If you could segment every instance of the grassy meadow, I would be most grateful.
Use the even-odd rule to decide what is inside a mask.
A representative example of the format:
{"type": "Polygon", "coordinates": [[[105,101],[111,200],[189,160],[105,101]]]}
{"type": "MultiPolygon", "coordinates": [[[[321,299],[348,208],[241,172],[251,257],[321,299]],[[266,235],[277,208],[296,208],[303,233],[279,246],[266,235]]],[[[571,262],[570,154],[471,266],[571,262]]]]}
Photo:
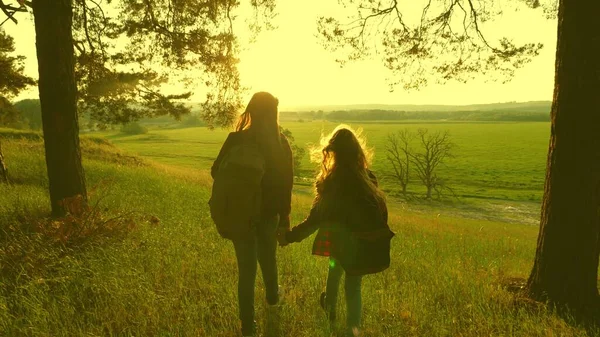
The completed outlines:
{"type": "MultiPolygon", "coordinates": [[[[440,170],[440,176],[447,180],[460,197],[492,198],[502,200],[541,201],[550,128],[549,123],[540,122],[520,123],[513,122],[497,123],[474,122],[452,123],[437,122],[433,123],[413,122],[415,123],[348,123],[351,127],[362,128],[369,144],[374,151],[373,169],[381,175],[389,174],[391,170],[385,152],[387,134],[405,128],[415,131],[420,128],[428,128],[431,132],[448,130],[456,147],[454,154],[440,170]]],[[[210,131],[204,127],[179,129],[153,130],[146,134],[130,136],[119,133],[102,134],[116,145],[130,152],[165,163],[194,168],[210,167],[228,133],[228,129],[210,131]]],[[[328,134],[338,124],[330,122],[312,121],[314,122],[283,122],[282,126],[291,130],[297,144],[308,149],[319,142],[321,134],[328,134]]],[[[305,155],[299,175],[312,176],[316,166],[305,155]]],[[[408,189],[419,190],[417,181],[408,189]]],[[[389,187],[393,188],[393,181],[389,181],[389,187]]]]}
{"type": "MultiPolygon", "coordinates": [[[[42,141],[39,137],[3,130],[0,134],[12,185],[0,184],[0,336],[238,336],[235,257],[231,243],[219,237],[209,216],[207,205],[211,180],[207,171],[228,132],[191,128],[174,130],[152,130],[146,135],[126,136],[115,133],[82,137],[82,153],[93,214],[80,219],[48,220],[49,206],[42,141]]],[[[392,266],[383,273],[366,277],[363,283],[363,336],[595,336],[599,331],[588,331],[568,323],[542,306],[510,292],[503,287],[510,279],[527,277],[532,266],[538,227],[523,224],[528,221],[492,221],[483,217],[463,217],[448,204],[423,209],[390,199],[390,225],[396,234],[392,242],[392,266]]],[[[463,124],[428,124],[428,128],[449,128],[457,145],[456,156],[443,171],[464,197],[463,204],[474,203],[471,213],[486,200],[495,199],[500,213],[504,204],[539,209],[549,125],[545,123],[463,124]]],[[[260,336],[338,336],[344,329],[340,324],[330,328],[318,303],[318,296],[325,286],[327,260],[310,255],[311,239],[277,250],[284,305],[276,310],[267,310],[261,278],[257,277],[256,309],[260,336]]],[[[380,176],[386,167],[381,150],[386,132],[400,126],[418,128],[419,124],[364,124],[364,130],[376,152],[374,168],[380,176]]],[[[320,133],[334,128],[332,123],[285,123],[300,145],[318,141],[320,133]]],[[[300,222],[308,212],[311,197],[301,185],[293,199],[292,223],[300,222]]],[[[342,292],[338,322],[345,321],[342,292]]],[[[302,168],[309,173],[313,168],[306,157],[302,168]]]]}
{"type": "MultiPolygon", "coordinates": [[[[403,203],[405,207],[427,213],[438,212],[449,212],[458,216],[534,224],[538,223],[543,188],[550,127],[547,122],[501,122],[497,123],[479,122],[416,122],[394,123],[347,123],[353,127],[361,128],[374,154],[372,167],[389,196],[398,196],[398,185],[391,176],[391,166],[387,160],[385,151],[388,133],[405,128],[414,131],[420,128],[427,128],[431,132],[448,130],[455,147],[452,158],[440,167],[439,175],[453,188],[459,199],[449,198],[443,203],[403,203]]],[[[211,131],[204,127],[178,129],[151,129],[149,133],[140,135],[127,135],[117,132],[95,134],[106,138],[122,149],[162,163],[197,169],[206,169],[210,167],[229,131],[220,129],[211,131]]],[[[297,145],[308,149],[319,143],[321,135],[330,133],[338,124],[326,121],[286,122],[281,125],[291,131],[297,145]]],[[[301,169],[295,173],[303,179],[297,179],[297,192],[311,193],[309,178],[313,177],[317,165],[311,162],[307,151],[303,159],[301,169]]],[[[412,194],[423,195],[425,190],[414,177],[408,189],[412,194]]]]}

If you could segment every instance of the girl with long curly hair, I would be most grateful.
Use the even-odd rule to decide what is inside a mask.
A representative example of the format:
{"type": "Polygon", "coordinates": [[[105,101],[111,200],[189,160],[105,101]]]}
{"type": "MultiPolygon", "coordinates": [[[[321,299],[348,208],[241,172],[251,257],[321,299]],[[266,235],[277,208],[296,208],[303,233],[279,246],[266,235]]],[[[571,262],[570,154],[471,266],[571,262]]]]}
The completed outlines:
{"type": "Polygon", "coordinates": [[[377,179],[368,167],[371,156],[363,138],[346,125],[340,125],[328,136],[323,138],[318,152],[321,168],[315,183],[316,194],[309,216],[300,224],[285,234],[283,245],[294,242],[300,242],[318,230],[313,245],[312,254],[330,258],[326,289],[320,296],[320,303],[331,321],[336,320],[336,304],[341,276],[345,272],[345,287],[347,315],[346,329],[349,336],[358,336],[361,319],[361,283],[363,275],[380,272],[388,268],[390,263],[390,242],[394,234],[388,226],[388,213],[384,194],[378,187],[377,179]]]}

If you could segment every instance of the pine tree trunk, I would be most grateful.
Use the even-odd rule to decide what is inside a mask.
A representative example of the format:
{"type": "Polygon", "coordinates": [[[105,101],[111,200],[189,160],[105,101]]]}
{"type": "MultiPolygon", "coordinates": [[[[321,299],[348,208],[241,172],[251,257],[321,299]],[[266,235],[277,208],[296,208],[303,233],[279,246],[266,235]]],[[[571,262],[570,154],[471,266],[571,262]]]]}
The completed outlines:
{"type": "Polygon", "coordinates": [[[0,182],[7,183],[8,183],[8,174],[4,159],[4,156],[2,151],[1,142],[0,143],[0,182]]]}
{"type": "Polygon", "coordinates": [[[48,177],[52,212],[54,216],[62,216],[68,212],[73,213],[79,212],[87,206],[87,198],[85,182],[80,153],[78,120],[76,102],[77,90],[74,75],[74,51],[72,35],[72,4],[70,0],[33,0],[33,11],[35,23],[37,52],[39,76],[39,89],[48,177]]]}
{"type": "Polygon", "coordinates": [[[528,281],[527,289],[531,297],[547,301],[572,310],[585,312],[598,305],[598,291],[597,287],[600,246],[600,20],[596,17],[600,11],[600,1],[571,1],[561,0],[559,5],[558,22],[558,34],[554,96],[551,114],[551,132],[539,237],[534,266],[528,281]]]}

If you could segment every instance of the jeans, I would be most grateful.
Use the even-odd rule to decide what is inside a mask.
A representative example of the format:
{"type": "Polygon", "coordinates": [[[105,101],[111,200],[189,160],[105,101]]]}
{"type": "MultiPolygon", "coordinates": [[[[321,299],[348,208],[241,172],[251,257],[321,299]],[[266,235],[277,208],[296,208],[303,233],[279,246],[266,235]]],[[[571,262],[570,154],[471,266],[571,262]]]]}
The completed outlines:
{"type": "Polygon", "coordinates": [[[264,218],[257,222],[255,235],[251,236],[244,240],[237,240],[233,242],[236,254],[238,266],[238,287],[239,317],[242,323],[242,334],[251,336],[254,332],[254,298],[255,282],[257,270],[257,260],[260,265],[262,273],[263,281],[265,285],[267,302],[272,305],[277,304],[279,300],[278,287],[278,277],[276,259],[276,251],[277,245],[276,234],[278,223],[278,216],[264,218]]]}
{"type": "MultiPolygon", "coordinates": [[[[361,297],[361,286],[362,276],[352,276],[346,275],[345,280],[346,310],[347,308],[347,326],[349,329],[360,326],[362,302],[361,297]]],[[[339,286],[342,274],[344,273],[344,270],[337,260],[330,258],[329,269],[326,288],[326,309],[328,312],[330,317],[336,317],[335,313],[339,286]]]]}

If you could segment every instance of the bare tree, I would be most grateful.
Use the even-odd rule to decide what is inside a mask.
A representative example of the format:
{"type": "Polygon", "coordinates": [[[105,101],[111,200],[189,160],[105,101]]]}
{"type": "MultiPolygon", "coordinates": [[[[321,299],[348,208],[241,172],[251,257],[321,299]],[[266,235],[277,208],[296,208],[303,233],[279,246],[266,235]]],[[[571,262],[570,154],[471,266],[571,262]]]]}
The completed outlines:
{"type": "Polygon", "coordinates": [[[412,150],[410,146],[411,140],[414,139],[414,134],[407,129],[403,129],[393,133],[388,133],[387,138],[386,152],[388,161],[392,165],[393,171],[393,175],[397,180],[399,182],[402,189],[402,193],[406,196],[408,183],[409,183],[410,175],[409,171],[410,167],[412,150]]]}
{"type": "Polygon", "coordinates": [[[430,133],[428,129],[419,129],[417,132],[417,137],[422,147],[422,152],[414,153],[410,154],[412,161],[415,165],[417,176],[425,186],[427,190],[425,198],[430,199],[434,190],[441,196],[441,191],[444,186],[443,180],[439,179],[437,175],[437,170],[440,164],[442,164],[446,158],[452,157],[451,151],[454,146],[450,139],[449,131],[438,131],[434,133],[430,133]]]}

